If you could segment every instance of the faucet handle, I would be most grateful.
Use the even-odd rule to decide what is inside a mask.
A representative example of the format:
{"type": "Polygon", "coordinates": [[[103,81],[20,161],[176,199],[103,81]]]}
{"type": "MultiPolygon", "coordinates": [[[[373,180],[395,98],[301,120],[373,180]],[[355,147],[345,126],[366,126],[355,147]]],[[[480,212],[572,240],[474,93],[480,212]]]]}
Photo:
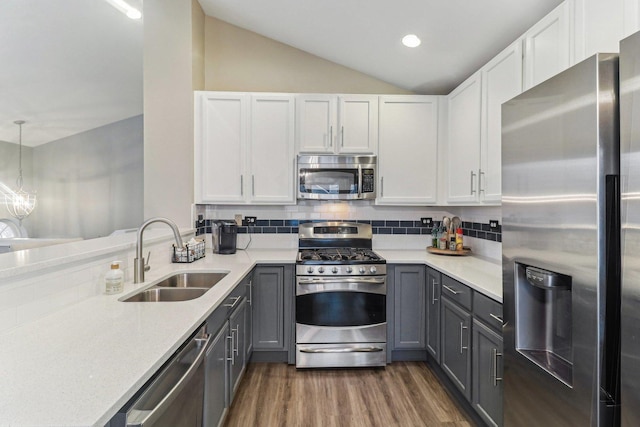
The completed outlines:
{"type": "Polygon", "coordinates": [[[147,258],[145,262],[144,260],[144,270],[145,272],[150,270],[150,267],[149,262],[151,253],[149,250],[147,258]]]}

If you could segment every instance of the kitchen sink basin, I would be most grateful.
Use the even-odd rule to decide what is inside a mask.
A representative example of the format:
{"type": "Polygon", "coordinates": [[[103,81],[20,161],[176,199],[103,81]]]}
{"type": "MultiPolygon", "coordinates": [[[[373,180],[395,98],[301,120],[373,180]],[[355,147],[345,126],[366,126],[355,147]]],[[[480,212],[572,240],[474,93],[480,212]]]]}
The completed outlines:
{"type": "Polygon", "coordinates": [[[154,287],[141,291],[126,299],[122,300],[124,302],[168,302],[185,301],[195,299],[201,296],[209,290],[206,288],[161,288],[154,287]]]}
{"type": "Polygon", "coordinates": [[[189,272],[185,273],[177,273],[162,280],[151,287],[141,291],[121,301],[124,302],[171,302],[192,300],[200,297],[226,276],[229,272],[189,272]]]}
{"type": "Polygon", "coordinates": [[[226,276],[229,272],[215,272],[211,273],[201,272],[195,272],[191,273],[178,273],[169,277],[154,285],[154,287],[165,288],[211,288],[226,276]]]}

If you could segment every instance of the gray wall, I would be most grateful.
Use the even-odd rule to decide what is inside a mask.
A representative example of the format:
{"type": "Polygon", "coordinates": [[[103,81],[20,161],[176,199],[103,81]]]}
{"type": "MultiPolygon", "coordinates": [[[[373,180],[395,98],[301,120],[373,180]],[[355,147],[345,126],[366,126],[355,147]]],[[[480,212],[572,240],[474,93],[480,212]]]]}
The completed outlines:
{"type": "Polygon", "coordinates": [[[81,237],[86,239],[108,235],[116,229],[133,228],[139,226],[143,219],[143,116],[140,115],[33,148],[33,181],[25,179],[25,184],[33,182],[28,188],[37,190],[38,204],[33,213],[24,222],[30,237],[48,238],[59,237],[81,237]]]}

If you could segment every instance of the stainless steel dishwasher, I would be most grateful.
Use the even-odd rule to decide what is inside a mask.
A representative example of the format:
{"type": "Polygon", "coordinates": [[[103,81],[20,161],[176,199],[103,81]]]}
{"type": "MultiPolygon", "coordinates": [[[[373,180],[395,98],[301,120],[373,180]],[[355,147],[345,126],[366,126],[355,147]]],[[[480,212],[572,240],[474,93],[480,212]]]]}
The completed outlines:
{"type": "Polygon", "coordinates": [[[163,367],[153,380],[149,383],[111,420],[110,427],[122,426],[133,427],[138,426],[151,427],[163,427],[202,426],[205,373],[205,356],[210,340],[210,336],[206,334],[206,327],[202,326],[163,367]]]}

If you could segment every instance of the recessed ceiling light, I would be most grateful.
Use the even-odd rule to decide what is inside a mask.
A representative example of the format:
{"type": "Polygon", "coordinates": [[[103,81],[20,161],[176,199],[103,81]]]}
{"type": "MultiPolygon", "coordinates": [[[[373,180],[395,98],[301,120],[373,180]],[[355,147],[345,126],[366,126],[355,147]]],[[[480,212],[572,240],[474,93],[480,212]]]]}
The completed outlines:
{"type": "Polygon", "coordinates": [[[402,40],[402,42],[405,46],[413,48],[419,46],[421,43],[421,41],[416,34],[409,34],[405,36],[404,36],[402,40]]]}

